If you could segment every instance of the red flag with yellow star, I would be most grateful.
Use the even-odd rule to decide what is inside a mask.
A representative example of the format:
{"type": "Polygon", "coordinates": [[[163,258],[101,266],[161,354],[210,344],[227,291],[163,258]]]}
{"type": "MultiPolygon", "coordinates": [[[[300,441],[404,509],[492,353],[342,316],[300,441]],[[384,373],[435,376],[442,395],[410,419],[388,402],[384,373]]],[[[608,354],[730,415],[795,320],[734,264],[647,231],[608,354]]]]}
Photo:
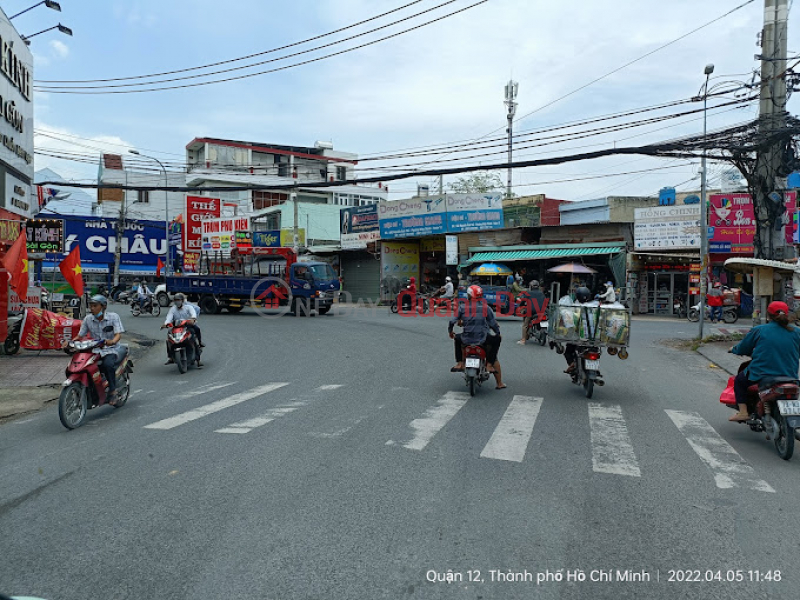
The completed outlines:
{"type": "Polygon", "coordinates": [[[84,284],[82,276],[82,271],[80,259],[80,253],[79,246],[76,245],[74,249],[69,254],[59,265],[59,269],[69,285],[71,286],[78,296],[82,296],[84,291],[84,284]]]}
{"type": "Polygon", "coordinates": [[[23,302],[27,297],[29,279],[26,234],[24,229],[22,229],[19,236],[7,253],[3,260],[3,266],[9,274],[9,282],[12,288],[23,302]]]}

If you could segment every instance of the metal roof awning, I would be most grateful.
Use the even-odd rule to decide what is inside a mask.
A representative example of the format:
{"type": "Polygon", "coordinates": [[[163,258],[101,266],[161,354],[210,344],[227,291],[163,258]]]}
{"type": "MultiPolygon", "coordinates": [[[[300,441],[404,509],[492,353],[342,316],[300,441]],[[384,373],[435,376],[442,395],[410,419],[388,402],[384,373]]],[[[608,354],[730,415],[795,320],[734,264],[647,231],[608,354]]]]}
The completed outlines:
{"type": "Polygon", "coordinates": [[[502,262],[528,260],[541,260],[553,258],[566,258],[620,253],[625,250],[624,245],[614,246],[598,246],[588,245],[584,247],[544,247],[540,249],[509,250],[501,251],[478,252],[469,259],[468,263],[485,262],[502,262]]]}
{"type": "Polygon", "coordinates": [[[634,251],[631,253],[637,256],[642,256],[647,257],[649,256],[663,258],[684,258],[696,260],[700,260],[701,258],[699,253],[695,254],[681,253],[668,253],[664,252],[660,253],[656,252],[646,252],[634,251]]]}
{"type": "Polygon", "coordinates": [[[800,272],[800,266],[796,263],[786,263],[788,262],[751,258],[730,258],[724,262],[724,267],[729,270],[738,272],[751,273],[756,267],[767,268],[771,268],[786,273],[791,273],[800,272]]]}

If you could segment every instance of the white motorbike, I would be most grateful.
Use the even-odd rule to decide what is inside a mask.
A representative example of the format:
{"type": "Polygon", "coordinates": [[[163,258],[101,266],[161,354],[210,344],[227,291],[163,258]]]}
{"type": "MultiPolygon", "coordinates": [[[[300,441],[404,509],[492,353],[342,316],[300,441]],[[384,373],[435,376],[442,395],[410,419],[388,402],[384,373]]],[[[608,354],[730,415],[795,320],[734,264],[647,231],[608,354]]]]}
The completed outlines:
{"type": "MultiPolygon", "coordinates": [[[[722,318],[725,323],[732,324],[736,322],[739,318],[737,306],[722,306],[723,314],[722,318]]],[[[700,309],[700,302],[689,309],[687,317],[689,321],[694,322],[699,321],[700,309]]],[[[710,320],[710,308],[707,304],[705,307],[705,319],[710,320]]]]}

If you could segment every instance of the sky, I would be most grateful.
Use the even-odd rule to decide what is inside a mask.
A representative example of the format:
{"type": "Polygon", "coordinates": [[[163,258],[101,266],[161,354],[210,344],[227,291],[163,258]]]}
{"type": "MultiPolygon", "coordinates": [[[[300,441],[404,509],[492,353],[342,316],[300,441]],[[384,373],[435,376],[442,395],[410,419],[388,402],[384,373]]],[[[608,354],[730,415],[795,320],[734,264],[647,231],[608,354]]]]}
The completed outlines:
{"type": "MultiPolygon", "coordinates": [[[[567,94],[671,42],[743,4],[745,0],[673,0],[665,3],[628,0],[576,0],[570,4],[541,0],[489,0],[471,8],[478,0],[458,0],[394,26],[391,22],[443,4],[448,0],[423,0],[390,15],[307,44],[253,58],[249,62],[271,60],[383,26],[382,30],[320,50],[215,77],[235,76],[288,65],[353,47],[465,8],[463,12],[381,42],[318,61],[236,81],[149,93],[87,95],[36,91],[34,102],[36,152],[78,153],[87,163],[35,155],[35,169],[51,168],[69,180],[95,182],[100,151],[124,153],[131,147],[165,161],[182,162],[187,142],[201,136],[311,147],[318,140],[331,141],[336,149],[360,155],[359,169],[386,168],[386,160],[365,160],[403,149],[449,145],[482,138],[495,140],[491,149],[398,160],[395,165],[414,164],[413,168],[500,163],[506,161],[504,87],[511,77],[520,84],[514,134],[698,96],[703,85],[705,64],[716,65],[710,86],[750,81],[760,49],[756,44],[763,20],[763,0],[756,0],[702,29],[562,99],[567,94]]],[[[265,51],[318,36],[408,4],[412,0],[233,0],[223,3],[206,0],[61,0],[62,14],[40,6],[13,21],[23,35],[61,23],[73,29],[73,38],[53,30],[31,39],[36,82],[129,77],[187,68],[265,51]]],[[[620,156],[514,171],[513,184],[516,195],[542,194],[575,201],[612,195],[655,195],[661,187],[680,185],[682,190],[699,189],[698,162],[620,156]]],[[[515,142],[514,160],[564,155],[622,145],[639,145],[702,132],[701,114],[544,147],[515,142]]],[[[757,102],[737,108],[713,108],[730,97],[709,103],[708,126],[710,131],[756,117],[757,102]]],[[[389,183],[391,199],[412,196],[420,184],[438,185],[430,176],[389,183]]],[[[799,55],[800,6],[789,14],[789,56],[799,55]]],[[[1,2],[8,16],[30,6],[34,0],[1,2]]],[[[624,117],[613,124],[659,115],[664,111],[624,117]]],[[[713,181],[728,165],[711,165],[709,171],[713,181]]],[[[701,108],[701,102],[668,109],[672,112],[701,108]]],[[[789,101],[789,111],[797,114],[797,97],[789,101]]],[[[215,69],[248,64],[240,60],[215,69]]],[[[207,76],[176,83],[209,81],[207,76]]],[[[192,71],[174,77],[208,72],[192,71]]]]}

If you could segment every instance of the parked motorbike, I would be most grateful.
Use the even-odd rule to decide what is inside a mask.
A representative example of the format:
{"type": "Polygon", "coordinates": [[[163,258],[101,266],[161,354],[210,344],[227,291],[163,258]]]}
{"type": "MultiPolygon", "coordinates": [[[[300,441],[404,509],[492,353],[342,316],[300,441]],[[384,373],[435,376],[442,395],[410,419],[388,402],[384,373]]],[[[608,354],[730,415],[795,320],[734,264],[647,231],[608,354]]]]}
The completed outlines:
{"type": "Polygon", "coordinates": [[[187,320],[183,320],[171,325],[168,334],[168,338],[171,343],[170,350],[170,357],[176,364],[180,373],[186,373],[189,368],[194,364],[200,362],[201,349],[198,344],[194,333],[187,325],[192,323],[187,320]]]}
{"type": "Polygon", "coordinates": [[[135,297],[130,301],[131,305],[132,314],[135,318],[141,314],[150,314],[157,317],[160,315],[161,309],[160,304],[155,301],[153,297],[148,297],[143,307],[141,306],[138,298],[135,297]]]}
{"type": "MultiPolygon", "coordinates": [[[[793,455],[796,439],[800,439],[800,389],[800,380],[789,378],[781,378],[750,386],[747,391],[747,399],[750,418],[745,422],[753,432],[766,432],[766,440],[773,441],[777,452],[782,459],[789,460],[793,455]]],[[[738,406],[734,400],[726,406],[738,411],[738,406]]],[[[751,362],[746,360],[739,368],[740,373],[751,362]]]]}
{"type": "MultiPolygon", "coordinates": [[[[734,306],[723,306],[723,321],[728,324],[733,324],[739,319],[738,311],[738,307],[734,306]]],[[[687,317],[689,321],[694,322],[699,321],[700,309],[700,302],[689,309],[687,317]]],[[[710,308],[707,304],[705,307],[705,319],[710,320],[710,308]]]]}
{"type": "Polygon", "coordinates": [[[7,355],[14,355],[20,350],[20,339],[23,317],[22,315],[8,319],[8,331],[6,339],[3,344],[3,352],[7,355]]]}
{"type": "Polygon", "coordinates": [[[684,296],[676,296],[673,303],[673,312],[677,318],[687,318],[688,314],[687,313],[686,300],[684,296]]]}
{"type": "MultiPolygon", "coordinates": [[[[66,351],[72,355],[70,363],[66,369],[67,378],[62,385],[58,406],[60,422],[68,429],[75,429],[84,423],[88,410],[108,403],[108,384],[99,369],[100,355],[92,352],[102,344],[102,340],[73,340],[68,343],[66,351]]],[[[130,394],[130,380],[134,362],[128,357],[128,346],[122,345],[123,350],[122,357],[116,368],[116,378],[118,398],[113,407],[120,408],[126,403],[130,394]]]]}
{"type": "Polygon", "coordinates": [[[489,374],[486,368],[487,363],[485,350],[482,346],[476,345],[467,345],[463,349],[465,360],[464,376],[466,384],[469,387],[470,395],[474,396],[478,387],[485,381],[489,379],[489,374]]]}

